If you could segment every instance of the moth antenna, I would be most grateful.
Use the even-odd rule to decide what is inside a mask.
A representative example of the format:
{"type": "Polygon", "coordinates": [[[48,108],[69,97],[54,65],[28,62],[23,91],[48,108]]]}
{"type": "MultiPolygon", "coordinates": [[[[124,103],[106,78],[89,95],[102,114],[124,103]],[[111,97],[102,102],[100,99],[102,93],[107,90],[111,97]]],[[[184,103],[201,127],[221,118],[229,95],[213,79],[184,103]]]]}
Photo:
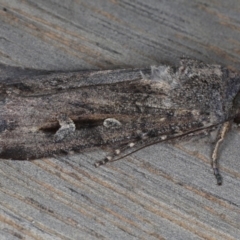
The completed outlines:
{"type": "Polygon", "coordinates": [[[102,165],[105,165],[106,163],[115,161],[114,158],[115,157],[122,153],[125,150],[129,148],[131,148],[135,146],[135,143],[131,141],[130,143],[125,144],[120,148],[115,149],[112,155],[107,156],[105,159],[99,161],[94,164],[96,168],[97,167],[98,167],[102,165]]]}
{"type": "MultiPolygon", "coordinates": [[[[207,127],[205,127],[194,130],[189,131],[182,134],[179,134],[169,138],[166,137],[166,135],[159,136],[154,138],[156,140],[154,140],[150,143],[146,144],[143,146],[139,147],[131,152],[121,156],[117,158],[113,158],[116,156],[121,153],[125,149],[130,147],[131,148],[135,146],[138,141],[132,141],[129,143],[125,145],[121,149],[116,149],[114,154],[111,156],[106,157],[104,160],[99,161],[95,163],[95,167],[98,167],[105,164],[109,162],[114,162],[122,159],[136,152],[152,145],[170,140],[172,140],[176,138],[183,137],[193,133],[199,132],[203,130],[211,129],[221,124],[221,128],[219,132],[220,133],[214,149],[212,155],[212,166],[214,173],[215,176],[217,180],[217,184],[220,185],[222,184],[222,177],[219,171],[217,164],[217,153],[219,149],[220,144],[224,139],[229,128],[230,128],[231,123],[229,120],[228,122],[217,124],[207,127]],[[119,154],[116,154],[116,150],[117,152],[119,154]]],[[[142,140],[146,139],[143,136],[142,140]]]]}
{"type": "Polygon", "coordinates": [[[100,167],[98,166],[104,165],[109,162],[113,160],[111,159],[114,157],[110,156],[107,156],[106,158],[100,161],[98,161],[93,165],[96,167],[100,167]]]}
{"type": "Polygon", "coordinates": [[[230,121],[223,123],[218,133],[217,141],[216,141],[214,149],[212,155],[212,166],[214,174],[217,180],[217,185],[221,185],[222,183],[222,177],[220,173],[219,172],[217,158],[218,160],[218,153],[221,142],[223,142],[224,139],[231,125],[231,123],[230,121]]]}
{"type": "MultiPolygon", "coordinates": [[[[172,137],[167,138],[167,135],[163,135],[156,137],[154,137],[155,141],[154,139],[151,143],[146,144],[143,146],[139,147],[131,152],[124,155],[116,159],[112,159],[111,162],[117,161],[128,156],[145,148],[153,145],[159,143],[175,139],[176,138],[177,138],[189,135],[189,134],[204,130],[205,129],[211,128],[217,125],[213,125],[213,126],[201,128],[202,129],[192,130],[190,131],[185,133],[176,135],[172,137]]],[[[147,134],[143,134],[142,136],[142,140],[144,140],[152,137],[148,137],[147,134]]],[[[133,141],[132,143],[130,143],[127,145],[135,146],[135,145],[133,141]],[[134,145],[132,145],[133,143],[134,145]]],[[[137,144],[137,141],[136,142],[137,144]]]]}

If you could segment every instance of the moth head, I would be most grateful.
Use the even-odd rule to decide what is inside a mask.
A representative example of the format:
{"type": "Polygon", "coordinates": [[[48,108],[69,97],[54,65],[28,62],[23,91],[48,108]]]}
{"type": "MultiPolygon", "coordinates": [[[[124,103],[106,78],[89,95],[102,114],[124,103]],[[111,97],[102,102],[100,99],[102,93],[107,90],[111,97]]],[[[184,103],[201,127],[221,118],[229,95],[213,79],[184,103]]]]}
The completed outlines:
{"type": "Polygon", "coordinates": [[[233,101],[233,110],[234,122],[238,124],[240,123],[240,90],[235,97],[233,101]]]}

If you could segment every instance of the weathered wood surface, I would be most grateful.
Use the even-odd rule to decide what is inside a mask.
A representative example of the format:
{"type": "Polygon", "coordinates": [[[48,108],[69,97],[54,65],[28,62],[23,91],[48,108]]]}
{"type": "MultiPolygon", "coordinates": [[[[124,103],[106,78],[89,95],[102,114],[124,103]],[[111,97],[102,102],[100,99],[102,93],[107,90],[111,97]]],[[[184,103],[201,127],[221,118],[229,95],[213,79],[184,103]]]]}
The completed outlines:
{"type": "MultiPolygon", "coordinates": [[[[121,161],[98,168],[93,168],[93,163],[105,156],[100,150],[58,158],[41,159],[33,161],[0,161],[0,231],[1,239],[240,239],[240,170],[239,152],[240,136],[236,128],[228,136],[222,148],[220,162],[224,183],[222,187],[217,187],[208,160],[212,145],[209,136],[200,141],[178,142],[174,145],[170,144],[160,144],[149,147],[132,155],[121,161]]],[[[240,67],[239,45],[240,35],[240,9],[238,0],[222,1],[187,0],[177,1],[117,1],[113,0],[85,1],[32,1],[0,0],[0,62],[8,65],[53,71],[58,70],[62,71],[92,69],[108,69],[142,67],[162,63],[176,64],[181,56],[186,56],[212,63],[217,63],[236,69],[240,67]]],[[[0,76],[2,80],[6,75],[34,74],[34,71],[2,67],[0,76]]]]}

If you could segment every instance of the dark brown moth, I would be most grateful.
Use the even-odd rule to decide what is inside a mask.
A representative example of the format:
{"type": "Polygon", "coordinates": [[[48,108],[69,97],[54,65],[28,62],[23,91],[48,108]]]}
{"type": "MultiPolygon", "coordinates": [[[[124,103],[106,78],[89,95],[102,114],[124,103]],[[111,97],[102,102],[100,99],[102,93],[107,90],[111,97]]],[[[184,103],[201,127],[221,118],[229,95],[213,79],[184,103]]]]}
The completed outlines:
{"type": "Polygon", "coordinates": [[[7,159],[26,160],[52,156],[71,151],[81,151],[88,148],[107,146],[115,150],[105,159],[94,164],[98,166],[125,156],[122,154],[132,152],[147,145],[176,138],[207,129],[210,131],[217,126],[221,126],[212,157],[212,166],[219,185],[223,182],[217,166],[217,150],[231,122],[238,117],[240,106],[240,78],[239,74],[217,65],[210,65],[190,59],[182,59],[178,68],[166,66],[154,67],[142,70],[138,69],[60,73],[52,73],[28,77],[7,78],[0,82],[0,158],[7,159]]]}

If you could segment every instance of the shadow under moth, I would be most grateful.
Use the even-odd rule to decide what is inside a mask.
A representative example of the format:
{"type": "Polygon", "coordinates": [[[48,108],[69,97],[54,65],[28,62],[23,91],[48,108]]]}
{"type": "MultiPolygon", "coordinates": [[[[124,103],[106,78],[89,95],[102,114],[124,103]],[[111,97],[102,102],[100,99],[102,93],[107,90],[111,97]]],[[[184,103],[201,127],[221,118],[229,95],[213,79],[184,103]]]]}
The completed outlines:
{"type": "Polygon", "coordinates": [[[218,65],[210,65],[190,59],[182,59],[178,67],[162,66],[145,69],[112,70],[106,71],[89,71],[65,73],[47,73],[34,75],[4,78],[0,83],[0,157],[4,159],[27,160],[54,156],[65,152],[78,151],[95,147],[107,147],[113,150],[103,161],[96,162],[95,167],[109,162],[114,161],[142,148],[152,144],[178,138],[206,130],[211,131],[219,126],[218,134],[211,158],[213,171],[219,186],[223,181],[218,169],[217,158],[219,145],[233,121],[239,119],[240,101],[240,75],[218,65]]]}

